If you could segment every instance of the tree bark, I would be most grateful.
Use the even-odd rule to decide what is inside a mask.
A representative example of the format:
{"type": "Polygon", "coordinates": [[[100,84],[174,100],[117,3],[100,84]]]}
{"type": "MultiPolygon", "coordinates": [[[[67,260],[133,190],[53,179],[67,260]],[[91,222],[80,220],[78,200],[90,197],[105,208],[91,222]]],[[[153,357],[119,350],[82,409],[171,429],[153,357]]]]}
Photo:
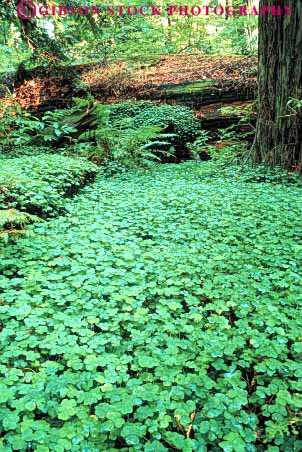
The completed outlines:
{"type": "Polygon", "coordinates": [[[258,56],[259,60],[258,79],[258,110],[255,143],[253,154],[254,163],[264,163],[272,166],[277,165],[286,168],[302,169],[302,109],[294,100],[288,105],[290,99],[302,100],[302,15],[301,0],[260,0],[259,11],[259,47],[258,56]],[[271,12],[266,15],[261,15],[261,8],[267,4],[271,11],[272,6],[280,7],[282,12],[281,16],[273,16],[271,12]],[[285,15],[285,4],[290,7],[290,16],[285,15]]]}

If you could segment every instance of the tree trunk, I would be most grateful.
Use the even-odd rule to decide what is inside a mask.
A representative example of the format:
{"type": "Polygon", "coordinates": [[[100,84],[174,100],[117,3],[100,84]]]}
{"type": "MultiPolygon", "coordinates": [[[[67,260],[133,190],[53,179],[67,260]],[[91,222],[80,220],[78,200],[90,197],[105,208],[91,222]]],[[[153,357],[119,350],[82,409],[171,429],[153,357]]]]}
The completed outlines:
{"type": "Polygon", "coordinates": [[[302,169],[302,109],[296,101],[302,99],[302,14],[301,1],[293,0],[261,0],[259,8],[259,43],[258,98],[258,113],[255,142],[253,153],[254,163],[262,163],[270,165],[279,165],[284,168],[295,168],[302,169]],[[281,8],[281,16],[272,15],[272,6],[281,8]],[[261,9],[264,5],[268,5],[270,11],[266,16],[261,15],[261,9]],[[290,15],[286,15],[285,4],[290,7],[290,15]],[[296,99],[288,105],[290,99],[296,99]]]}

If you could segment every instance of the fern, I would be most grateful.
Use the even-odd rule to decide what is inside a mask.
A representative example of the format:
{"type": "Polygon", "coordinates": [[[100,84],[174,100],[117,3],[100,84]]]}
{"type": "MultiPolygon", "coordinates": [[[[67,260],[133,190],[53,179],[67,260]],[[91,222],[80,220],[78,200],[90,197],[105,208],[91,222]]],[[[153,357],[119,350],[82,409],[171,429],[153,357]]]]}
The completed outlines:
{"type": "Polygon", "coordinates": [[[35,222],[43,221],[38,217],[18,210],[13,208],[10,209],[0,209],[0,239],[7,243],[10,235],[11,236],[17,237],[25,233],[24,229],[27,224],[31,224],[35,222]]]}
{"type": "Polygon", "coordinates": [[[134,127],[133,124],[126,120],[118,122],[113,126],[109,120],[109,110],[107,106],[100,104],[94,110],[96,118],[92,124],[95,128],[82,133],[79,137],[79,141],[86,142],[84,146],[78,146],[78,149],[83,151],[89,158],[95,161],[97,160],[101,163],[109,161],[116,161],[126,166],[147,164],[151,161],[160,160],[159,154],[169,155],[173,155],[173,150],[167,151],[160,150],[160,146],[171,145],[168,139],[174,136],[174,134],[163,134],[160,126],[150,126],[150,125],[134,127]]]}

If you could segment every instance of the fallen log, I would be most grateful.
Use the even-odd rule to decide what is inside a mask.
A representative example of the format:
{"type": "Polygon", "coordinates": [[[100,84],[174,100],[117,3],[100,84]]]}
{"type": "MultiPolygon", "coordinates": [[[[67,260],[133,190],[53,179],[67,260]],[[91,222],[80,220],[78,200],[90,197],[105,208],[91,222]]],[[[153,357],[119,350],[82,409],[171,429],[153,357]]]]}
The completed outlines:
{"type": "Polygon", "coordinates": [[[17,71],[14,78],[10,75],[10,89],[14,98],[23,108],[27,108],[34,113],[41,113],[45,111],[69,106],[73,97],[86,97],[89,92],[98,100],[105,103],[127,100],[151,100],[173,104],[181,104],[196,109],[210,104],[252,100],[256,98],[256,62],[255,58],[221,57],[208,57],[201,55],[172,55],[162,57],[151,66],[131,69],[123,62],[102,62],[85,65],[75,65],[67,67],[41,67],[26,71],[23,66],[21,71],[17,71]]]}
{"type": "Polygon", "coordinates": [[[207,130],[219,129],[228,127],[239,122],[239,126],[240,131],[244,131],[255,125],[256,121],[256,115],[255,106],[253,101],[236,101],[234,102],[222,102],[211,104],[195,109],[195,116],[200,122],[202,129],[207,130]],[[251,110],[248,119],[247,116],[247,110],[251,110]],[[244,116],[245,121],[241,120],[244,116]]]}
{"type": "MultiPolygon", "coordinates": [[[[92,93],[96,100],[105,103],[110,103],[128,100],[130,101],[139,100],[152,100],[156,102],[165,102],[174,105],[184,105],[196,110],[205,112],[205,118],[208,111],[207,106],[212,105],[216,106],[207,122],[208,126],[212,123],[215,127],[215,119],[213,122],[213,112],[214,112],[218,121],[221,121],[221,115],[216,114],[221,105],[231,104],[238,101],[242,102],[256,99],[256,80],[249,80],[245,82],[239,81],[222,80],[218,81],[214,80],[208,80],[206,81],[199,81],[177,85],[165,85],[157,87],[148,87],[143,92],[139,91],[131,90],[128,95],[121,98],[116,98],[107,95],[105,91],[99,90],[92,93]]],[[[85,97],[84,93],[80,93],[74,90],[69,80],[63,77],[39,78],[25,81],[22,85],[15,90],[13,97],[21,106],[36,114],[42,113],[48,110],[68,107],[71,103],[73,97],[85,97]]]]}
{"type": "Polygon", "coordinates": [[[195,109],[212,104],[223,103],[230,103],[238,101],[244,101],[256,99],[256,90],[257,86],[255,80],[249,80],[245,81],[239,80],[196,80],[198,81],[188,82],[178,85],[163,85],[156,88],[151,88],[142,94],[136,94],[136,99],[148,99],[156,101],[163,101],[169,103],[181,104],[195,109]]]}

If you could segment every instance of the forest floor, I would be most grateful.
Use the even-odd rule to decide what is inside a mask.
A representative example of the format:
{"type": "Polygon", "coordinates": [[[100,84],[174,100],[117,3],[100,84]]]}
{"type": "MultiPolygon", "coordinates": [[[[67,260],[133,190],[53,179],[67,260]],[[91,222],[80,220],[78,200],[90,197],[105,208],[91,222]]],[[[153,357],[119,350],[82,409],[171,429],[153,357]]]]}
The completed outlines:
{"type": "Polygon", "coordinates": [[[136,92],[143,91],[148,87],[159,87],[163,85],[176,85],[190,82],[206,80],[236,80],[243,79],[256,80],[257,76],[257,60],[255,57],[215,56],[194,55],[171,55],[163,56],[152,64],[140,65],[134,62],[132,64],[121,61],[116,61],[109,62],[107,66],[91,65],[83,66],[83,71],[81,79],[93,90],[103,87],[124,76],[125,91],[135,88],[136,92]]]}
{"type": "Polygon", "coordinates": [[[35,451],[157,451],[180,450],[185,452],[213,450],[262,451],[262,439],[273,440],[282,427],[286,430],[289,413],[299,409],[293,393],[302,388],[297,379],[300,358],[302,282],[299,274],[302,264],[300,237],[301,189],[295,187],[242,181],[231,170],[225,175],[211,163],[186,162],[178,165],[158,165],[151,169],[105,179],[100,176],[67,204],[67,214],[30,227],[33,234],[6,248],[3,263],[1,316],[3,320],[2,339],[7,347],[1,361],[9,409],[2,413],[7,433],[5,441],[16,450],[27,450],[33,443],[35,451]],[[272,413],[279,414],[272,425],[264,421],[272,413]],[[287,404],[289,411],[280,409],[287,404]]]}

